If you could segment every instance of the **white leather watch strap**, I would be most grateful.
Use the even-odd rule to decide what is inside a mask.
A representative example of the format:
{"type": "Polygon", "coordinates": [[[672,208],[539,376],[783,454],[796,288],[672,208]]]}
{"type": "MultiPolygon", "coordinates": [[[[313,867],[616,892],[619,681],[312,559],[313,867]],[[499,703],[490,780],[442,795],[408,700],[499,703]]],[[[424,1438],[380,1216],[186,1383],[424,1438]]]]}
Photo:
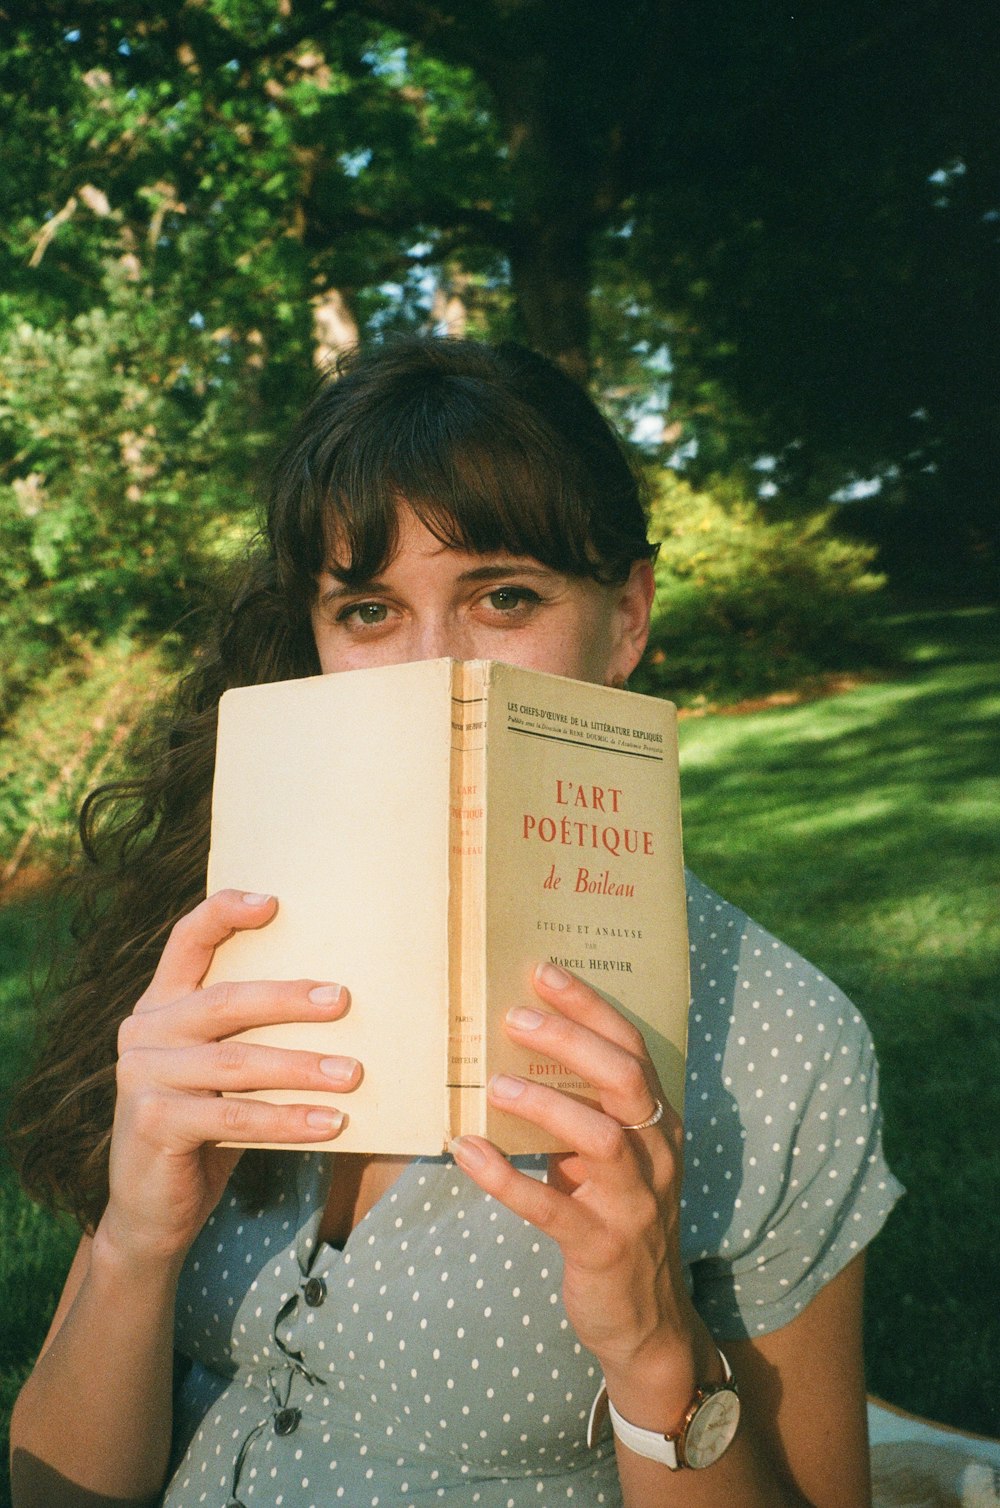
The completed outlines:
{"type": "MultiPolygon", "coordinates": [[[[676,1438],[653,1430],[644,1429],[629,1422],[620,1414],[608,1396],[604,1379],[591,1407],[587,1432],[587,1443],[591,1448],[595,1443],[606,1403],[610,1415],[615,1436],[634,1453],[666,1465],[672,1470],[679,1470],[680,1463],[677,1455],[676,1438]]],[[[733,1374],[725,1355],[719,1350],[718,1354],[722,1363],[725,1384],[732,1383],[733,1374]]]]}
{"type": "Polygon", "coordinates": [[[609,1398],[608,1402],[614,1435],[634,1453],[666,1465],[672,1470],[679,1469],[675,1440],[655,1431],[648,1430],[631,1424],[620,1415],[609,1398]]]}

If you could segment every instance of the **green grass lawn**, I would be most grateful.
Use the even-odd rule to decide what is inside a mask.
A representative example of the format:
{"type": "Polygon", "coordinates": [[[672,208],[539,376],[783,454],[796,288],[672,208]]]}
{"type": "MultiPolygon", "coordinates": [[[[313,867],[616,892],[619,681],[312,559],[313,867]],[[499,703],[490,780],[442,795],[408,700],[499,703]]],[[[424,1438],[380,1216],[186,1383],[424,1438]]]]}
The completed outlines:
{"type": "MultiPolygon", "coordinates": [[[[33,1358],[41,1345],[77,1240],[77,1233],[28,1202],[19,1190],[8,1166],[0,1161],[0,1448],[4,1467],[0,1474],[0,1508],[9,1508],[9,1495],[6,1477],[7,1431],[10,1409],[33,1358]]],[[[6,1088],[24,1067],[31,1035],[31,1018],[28,1003],[30,974],[38,956],[40,942],[48,933],[52,919],[44,894],[36,893],[0,909],[0,1107],[6,1103],[6,1088]]]]}
{"type": "Polygon", "coordinates": [[[983,610],[910,616],[894,623],[909,674],[820,702],[748,716],[689,719],[682,724],[682,780],[687,860],[703,878],[825,969],[861,1007],[879,1048],[890,1161],[909,1191],[871,1251],[867,1325],[869,1384],[891,1402],[967,1428],[1000,1435],[1000,757],[999,614],[983,610]]]}
{"type": "MultiPolygon", "coordinates": [[[[867,1014],[880,1051],[890,1161],[910,1190],[871,1253],[868,1316],[869,1381],[872,1389],[898,1405],[968,1428],[1000,1435],[1000,1149],[1000,819],[1000,696],[996,672],[1000,614],[986,609],[902,617],[891,624],[906,672],[826,700],[742,716],[712,715],[683,721],[682,748],[686,847],[690,864],[706,880],[831,974],[867,1014]]],[[[0,1404],[3,1420],[42,1337],[74,1244],[72,1233],[29,1206],[0,1168],[0,1404]]],[[[54,924],[43,892],[0,909],[0,1095],[23,1061],[28,1031],[26,981],[32,951],[54,924]]]]}

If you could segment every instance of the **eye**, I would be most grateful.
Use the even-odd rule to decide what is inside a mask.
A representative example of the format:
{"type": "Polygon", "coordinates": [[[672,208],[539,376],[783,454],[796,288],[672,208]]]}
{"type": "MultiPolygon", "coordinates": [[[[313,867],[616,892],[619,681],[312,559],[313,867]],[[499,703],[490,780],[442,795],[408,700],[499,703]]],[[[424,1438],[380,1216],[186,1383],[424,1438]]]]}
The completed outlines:
{"type": "Polygon", "coordinates": [[[338,623],[353,624],[364,627],[377,625],[385,621],[389,610],[384,603],[373,601],[367,601],[348,605],[342,608],[337,614],[336,620],[338,623]]]}
{"type": "Polygon", "coordinates": [[[509,585],[494,588],[488,595],[486,600],[493,609],[502,613],[510,613],[519,608],[530,606],[539,603],[541,599],[538,593],[526,587],[509,585]]]}

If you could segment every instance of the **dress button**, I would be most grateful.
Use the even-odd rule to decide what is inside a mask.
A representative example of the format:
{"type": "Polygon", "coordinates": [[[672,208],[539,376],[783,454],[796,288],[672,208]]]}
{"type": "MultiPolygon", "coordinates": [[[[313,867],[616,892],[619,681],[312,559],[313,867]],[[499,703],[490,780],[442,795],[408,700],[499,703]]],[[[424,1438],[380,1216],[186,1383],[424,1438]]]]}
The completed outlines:
{"type": "Polygon", "coordinates": [[[325,1282],[322,1277],[315,1276],[308,1279],[303,1288],[303,1293],[307,1305],[314,1308],[322,1305],[325,1299],[327,1291],[325,1282]]]}
{"type": "Polygon", "coordinates": [[[301,1419],[301,1411],[297,1408],[281,1408],[275,1414],[273,1420],[275,1433],[280,1436],[291,1435],[297,1428],[301,1419]]]}

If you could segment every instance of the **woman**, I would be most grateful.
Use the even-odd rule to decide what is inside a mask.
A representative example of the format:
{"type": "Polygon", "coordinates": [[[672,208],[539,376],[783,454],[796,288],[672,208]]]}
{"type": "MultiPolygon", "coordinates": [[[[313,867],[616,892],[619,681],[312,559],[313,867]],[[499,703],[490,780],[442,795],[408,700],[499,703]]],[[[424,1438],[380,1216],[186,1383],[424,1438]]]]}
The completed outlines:
{"type": "Polygon", "coordinates": [[[41,1357],[16,1406],[12,1429],[16,1505],[149,1501],[170,1505],[452,1504],[801,1505],[864,1508],[869,1498],[861,1340],[862,1254],[899,1192],[881,1156],[874,1056],[863,1022],[826,979],[693,879],[690,896],[693,992],[686,1126],[667,1110],[639,1034],[587,985],[539,959],[536,1011],[511,1012],[510,1035],[575,1070],[600,1090],[597,1110],[539,1084],[501,1078],[490,1087],[497,1105],[560,1134],[574,1151],[551,1159],[505,1159],[482,1138],[464,1138],[439,1160],[235,1153],[218,1142],[328,1140],[337,1120],[310,1105],[310,1091],[356,1084],[363,1064],[228,1043],[233,1034],[261,1022],[341,1016],[350,992],[329,980],[199,988],[210,960],[235,930],[268,925],[276,899],[225,892],[202,900],[215,702],[226,685],[438,656],[495,658],[607,684],[624,684],[645,646],[654,583],[639,490],[615,438],[586,397],[547,363],[518,348],[416,340],[360,355],[311,404],[275,475],[266,540],[223,630],[218,656],[196,669],[160,762],[140,784],[118,793],[125,815],[109,820],[103,796],[86,813],[91,845],[116,859],[52,1040],[62,1045],[22,1093],[16,1119],[27,1186],[74,1208],[85,1231],[41,1357]],[[279,1107],[219,1094],[275,1085],[298,1088],[300,1104],[279,1107]]]}

